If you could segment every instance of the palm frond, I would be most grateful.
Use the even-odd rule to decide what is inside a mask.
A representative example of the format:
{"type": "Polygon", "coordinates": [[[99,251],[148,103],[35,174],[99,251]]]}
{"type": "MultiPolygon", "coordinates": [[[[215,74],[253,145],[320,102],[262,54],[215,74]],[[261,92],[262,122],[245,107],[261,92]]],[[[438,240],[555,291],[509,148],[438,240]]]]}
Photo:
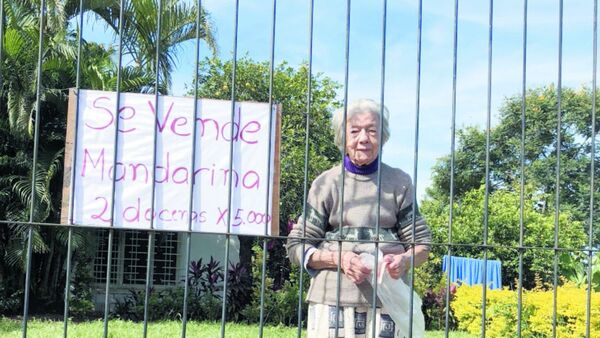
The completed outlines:
{"type": "Polygon", "coordinates": [[[4,257],[6,265],[9,267],[18,268],[22,271],[25,271],[25,264],[27,256],[26,249],[24,245],[17,245],[16,246],[14,242],[9,244],[5,251],[4,257]]]}
{"type": "MultiPolygon", "coordinates": [[[[18,224],[10,227],[13,234],[13,240],[7,245],[4,256],[6,264],[10,267],[18,268],[24,271],[27,259],[27,245],[30,225],[18,224]]],[[[39,228],[35,226],[31,226],[32,242],[32,253],[44,253],[48,252],[48,247],[44,241],[40,233],[39,228]]]]}
{"type": "Polygon", "coordinates": [[[27,3],[27,1],[22,1],[17,0],[9,2],[5,0],[4,4],[5,4],[4,10],[6,17],[6,21],[7,27],[15,28],[28,29],[32,27],[35,27],[37,23],[35,11],[34,7],[27,3]]]}
{"type": "MultiPolygon", "coordinates": [[[[88,246],[89,242],[89,238],[88,231],[81,229],[72,228],[71,246],[73,251],[84,249],[88,246]]],[[[60,227],[55,231],[57,241],[66,247],[68,243],[68,238],[69,228],[65,227],[60,227]]]]}
{"type": "Polygon", "coordinates": [[[28,137],[27,131],[30,120],[30,115],[32,108],[32,103],[21,90],[15,90],[10,87],[7,93],[7,107],[10,131],[12,135],[17,137],[19,139],[24,139],[28,137]]]}

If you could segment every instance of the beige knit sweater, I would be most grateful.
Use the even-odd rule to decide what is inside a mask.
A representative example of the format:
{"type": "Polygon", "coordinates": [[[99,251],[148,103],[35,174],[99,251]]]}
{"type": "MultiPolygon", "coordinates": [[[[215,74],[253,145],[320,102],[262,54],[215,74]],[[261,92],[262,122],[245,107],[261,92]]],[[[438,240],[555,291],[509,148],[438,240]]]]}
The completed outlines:
{"type": "MultiPolygon", "coordinates": [[[[340,164],[322,174],[315,179],[308,194],[306,215],[302,215],[291,231],[287,243],[288,256],[293,264],[302,265],[303,252],[313,247],[324,250],[337,251],[340,226],[340,217],[342,209],[340,164]]],[[[401,253],[410,248],[410,243],[414,240],[416,244],[426,244],[431,242],[431,232],[416,207],[415,230],[413,236],[413,188],[410,176],[401,170],[381,164],[381,195],[379,240],[384,242],[378,245],[383,253],[401,253]]],[[[377,222],[377,172],[369,175],[354,174],[345,171],[342,236],[345,240],[342,244],[342,251],[350,250],[356,253],[373,252],[377,238],[376,226],[377,222]],[[370,242],[359,242],[355,240],[366,240],[370,242]]],[[[337,269],[313,270],[311,284],[307,298],[309,302],[336,305],[337,269]]],[[[372,297],[372,289],[367,281],[357,285],[352,282],[341,273],[340,306],[362,306],[370,304],[372,297]]]]}

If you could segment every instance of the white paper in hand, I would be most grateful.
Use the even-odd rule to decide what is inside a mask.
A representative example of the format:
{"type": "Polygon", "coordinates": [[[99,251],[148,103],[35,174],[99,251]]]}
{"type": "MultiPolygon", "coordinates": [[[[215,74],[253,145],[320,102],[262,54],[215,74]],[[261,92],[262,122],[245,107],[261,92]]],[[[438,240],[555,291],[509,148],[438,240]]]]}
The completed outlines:
{"type": "MultiPolygon", "coordinates": [[[[383,260],[383,254],[379,251],[378,263],[379,267],[377,271],[373,268],[375,264],[375,257],[367,253],[362,253],[360,257],[363,263],[373,271],[368,281],[372,284],[377,283],[377,295],[385,309],[394,321],[395,324],[401,337],[409,337],[410,303],[411,289],[400,279],[393,279],[389,274],[386,268],[386,264],[383,260]],[[373,276],[376,272],[376,278],[373,276]]],[[[422,304],[421,298],[413,290],[413,318],[412,337],[423,337],[425,329],[424,318],[421,308],[422,304]]]]}

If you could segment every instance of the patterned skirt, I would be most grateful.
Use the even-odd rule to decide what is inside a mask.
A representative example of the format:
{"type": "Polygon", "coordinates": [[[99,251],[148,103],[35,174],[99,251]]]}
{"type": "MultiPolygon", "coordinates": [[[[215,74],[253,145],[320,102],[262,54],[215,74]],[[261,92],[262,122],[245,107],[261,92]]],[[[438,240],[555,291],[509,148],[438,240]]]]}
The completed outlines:
{"type": "MultiPolygon", "coordinates": [[[[391,317],[386,313],[385,309],[377,308],[375,322],[373,319],[373,312],[371,307],[339,307],[338,337],[342,338],[372,338],[372,326],[374,321],[376,337],[391,338],[404,338],[400,333],[391,317]]],[[[335,334],[337,317],[336,312],[336,306],[322,304],[310,303],[308,309],[308,316],[307,320],[308,332],[307,338],[335,338],[335,334]]]]}

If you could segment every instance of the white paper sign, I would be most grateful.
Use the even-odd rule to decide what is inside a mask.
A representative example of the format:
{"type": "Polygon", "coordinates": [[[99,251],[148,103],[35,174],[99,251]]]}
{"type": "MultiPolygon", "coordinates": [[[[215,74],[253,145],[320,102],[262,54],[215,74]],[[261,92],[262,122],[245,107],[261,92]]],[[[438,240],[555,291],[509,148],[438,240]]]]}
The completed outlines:
{"type": "Polygon", "coordinates": [[[275,128],[269,133],[270,121],[275,118],[276,111],[267,104],[244,102],[236,103],[233,123],[231,119],[232,102],[204,99],[198,100],[196,119],[196,144],[193,146],[194,98],[160,96],[156,108],[154,95],[121,93],[119,115],[115,114],[117,93],[83,90],[79,94],[79,109],[75,156],[73,199],[73,224],[96,225],[140,229],[165,229],[177,231],[188,230],[190,215],[192,231],[201,232],[229,232],[247,234],[271,234],[272,202],[274,150],[275,128]],[[230,173],[230,155],[232,146],[233,167],[230,173]],[[117,153],[114,174],[113,169],[115,149],[117,153]],[[154,185],[154,209],[151,203],[154,185]],[[195,166],[191,163],[195,149],[195,166]],[[116,134],[117,117],[120,130],[116,134]],[[113,173],[115,178],[113,204],[113,173]],[[190,214],[190,196],[193,202],[190,214]]]}

